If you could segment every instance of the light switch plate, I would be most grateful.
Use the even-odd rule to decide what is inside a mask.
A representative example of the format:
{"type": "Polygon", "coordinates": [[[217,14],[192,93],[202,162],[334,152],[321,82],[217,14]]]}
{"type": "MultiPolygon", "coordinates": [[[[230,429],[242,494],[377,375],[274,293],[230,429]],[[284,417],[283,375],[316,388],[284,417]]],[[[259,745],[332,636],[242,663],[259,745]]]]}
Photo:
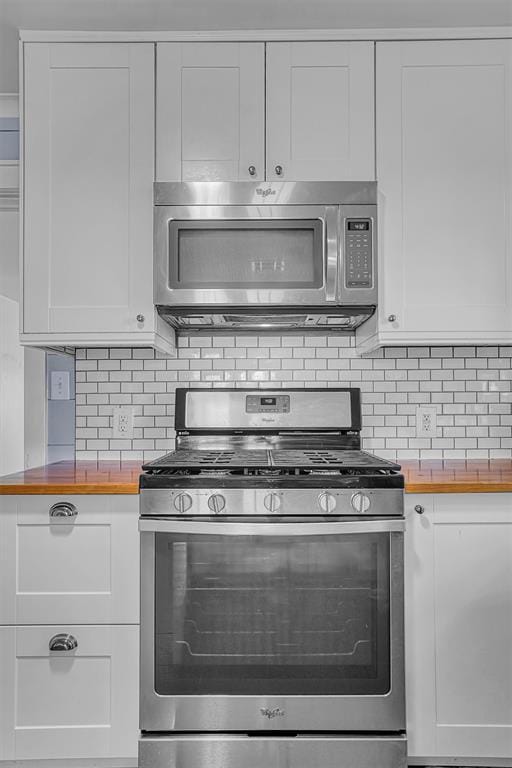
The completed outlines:
{"type": "Polygon", "coordinates": [[[68,371],[51,371],[50,388],[50,399],[55,400],[70,400],[70,375],[68,371]]]}

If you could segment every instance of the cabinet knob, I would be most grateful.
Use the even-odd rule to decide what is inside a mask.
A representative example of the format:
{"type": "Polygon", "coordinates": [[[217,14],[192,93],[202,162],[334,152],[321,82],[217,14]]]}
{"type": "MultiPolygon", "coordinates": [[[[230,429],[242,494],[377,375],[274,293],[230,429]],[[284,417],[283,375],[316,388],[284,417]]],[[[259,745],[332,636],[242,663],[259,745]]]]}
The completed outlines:
{"type": "Polygon", "coordinates": [[[415,505],[414,509],[417,514],[423,514],[424,512],[425,511],[423,506],[418,504],[419,505],[415,505]]]}
{"type": "Polygon", "coordinates": [[[283,167],[280,165],[276,165],[275,168],[275,172],[277,176],[281,176],[283,173],[283,167]]]}
{"type": "Polygon", "coordinates": [[[251,176],[255,176],[256,174],[256,168],[254,165],[250,165],[248,169],[248,171],[251,176]]]}
{"type": "Polygon", "coordinates": [[[77,516],[78,512],[77,508],[72,503],[68,502],[59,502],[52,505],[49,510],[49,517],[72,517],[77,516]]]}
{"type": "Polygon", "coordinates": [[[142,323],[145,321],[145,316],[142,314],[137,314],[136,318],[137,322],[142,323]]]}
{"type": "Polygon", "coordinates": [[[54,636],[50,639],[49,644],[49,651],[72,651],[78,647],[78,641],[73,635],[65,633],[61,633],[54,636]]]}
{"type": "Polygon", "coordinates": [[[387,319],[391,323],[395,322],[397,320],[397,316],[394,314],[390,314],[387,319]]]}

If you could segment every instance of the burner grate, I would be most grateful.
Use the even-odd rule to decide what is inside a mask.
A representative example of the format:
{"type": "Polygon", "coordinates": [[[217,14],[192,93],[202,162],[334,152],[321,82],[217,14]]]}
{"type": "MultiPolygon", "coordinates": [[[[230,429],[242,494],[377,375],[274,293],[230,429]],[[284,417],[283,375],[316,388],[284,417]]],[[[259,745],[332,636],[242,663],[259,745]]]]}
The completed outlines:
{"type": "Polygon", "coordinates": [[[143,466],[143,469],[188,469],[192,470],[223,469],[244,469],[250,467],[269,467],[268,450],[188,450],[180,449],[143,466]]]}
{"type": "Polygon", "coordinates": [[[360,450],[334,450],[328,449],[294,450],[192,450],[180,449],[142,467],[153,471],[162,470],[184,470],[209,472],[259,469],[264,471],[275,472],[282,470],[306,470],[317,471],[336,470],[340,472],[349,471],[381,470],[394,471],[401,469],[398,465],[360,450]]]}

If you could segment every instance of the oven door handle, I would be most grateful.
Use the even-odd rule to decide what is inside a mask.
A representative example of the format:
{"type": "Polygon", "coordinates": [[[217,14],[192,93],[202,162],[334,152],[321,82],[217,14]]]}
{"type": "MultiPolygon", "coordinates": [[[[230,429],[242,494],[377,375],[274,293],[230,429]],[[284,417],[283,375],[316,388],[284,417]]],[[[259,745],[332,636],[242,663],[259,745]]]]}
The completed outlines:
{"type": "Polygon", "coordinates": [[[401,532],[405,531],[405,519],[384,520],[366,519],[360,521],[327,521],[303,523],[299,522],[272,522],[268,523],[240,522],[228,522],[221,520],[179,519],[166,519],[140,518],[139,523],[139,531],[144,532],[187,534],[246,536],[287,536],[291,537],[325,535],[401,532]]]}
{"type": "Polygon", "coordinates": [[[327,206],[325,212],[325,297],[326,301],[335,302],[337,298],[338,285],[339,255],[338,218],[338,206],[327,206]]]}

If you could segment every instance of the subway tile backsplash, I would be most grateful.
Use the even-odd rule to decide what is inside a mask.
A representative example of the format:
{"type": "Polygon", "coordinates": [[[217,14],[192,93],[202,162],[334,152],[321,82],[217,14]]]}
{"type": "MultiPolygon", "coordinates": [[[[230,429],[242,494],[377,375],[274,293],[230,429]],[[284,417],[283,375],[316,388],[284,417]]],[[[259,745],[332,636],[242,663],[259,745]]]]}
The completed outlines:
{"type": "Polygon", "coordinates": [[[495,458],[512,456],[512,347],[428,347],[388,348],[361,358],[355,351],[353,339],[347,336],[229,336],[220,335],[180,337],[177,358],[166,357],[149,349],[78,349],[76,355],[76,454],[78,459],[151,459],[174,448],[174,395],[176,387],[322,387],[355,386],[362,390],[363,429],[362,447],[387,458],[495,458]],[[112,407],[132,404],[135,409],[134,440],[112,439],[112,407]],[[431,438],[417,438],[416,433],[416,407],[422,404],[436,405],[437,411],[437,434],[431,438]]]}

